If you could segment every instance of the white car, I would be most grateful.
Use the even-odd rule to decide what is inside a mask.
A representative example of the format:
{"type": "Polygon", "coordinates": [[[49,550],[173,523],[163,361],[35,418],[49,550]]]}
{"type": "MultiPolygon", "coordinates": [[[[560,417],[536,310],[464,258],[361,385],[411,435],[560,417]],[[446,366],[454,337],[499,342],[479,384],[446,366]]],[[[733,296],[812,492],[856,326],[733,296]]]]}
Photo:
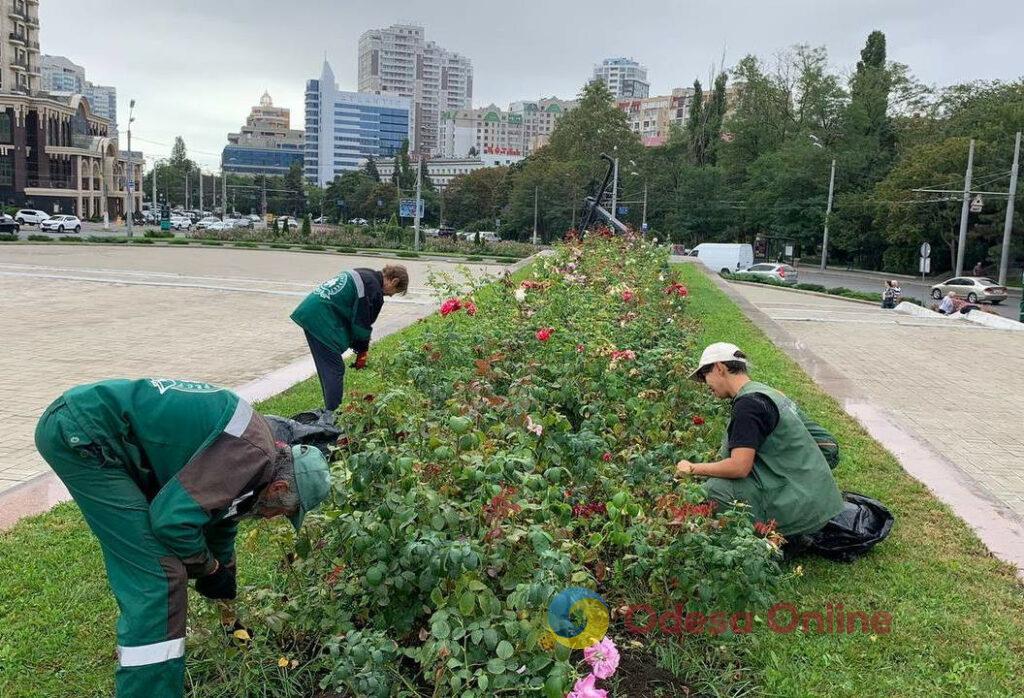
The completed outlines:
{"type": "Polygon", "coordinates": [[[772,279],[783,283],[794,284],[798,283],[798,271],[793,267],[787,264],[767,263],[762,263],[751,266],[742,273],[749,274],[772,279]]]}
{"type": "Polygon", "coordinates": [[[277,223],[279,227],[297,228],[301,225],[298,220],[292,217],[282,216],[277,219],[277,223]]]}
{"type": "Polygon", "coordinates": [[[254,224],[249,218],[235,218],[224,221],[230,224],[231,227],[236,228],[252,228],[254,224]]]}
{"type": "Polygon", "coordinates": [[[753,249],[751,244],[725,243],[701,243],[691,249],[688,256],[697,257],[705,266],[713,271],[725,274],[741,272],[753,265],[753,249]]]}
{"type": "Polygon", "coordinates": [[[349,224],[355,225],[364,226],[368,225],[368,221],[363,218],[353,218],[348,221],[349,224]]]}
{"type": "Polygon", "coordinates": [[[263,218],[259,215],[255,214],[250,214],[247,218],[254,223],[259,223],[263,222],[263,218]]]}
{"type": "Polygon", "coordinates": [[[16,212],[14,219],[21,225],[38,225],[43,221],[51,217],[45,211],[29,209],[22,209],[16,212]]]}
{"type": "Polygon", "coordinates": [[[231,223],[223,221],[218,220],[210,223],[204,227],[205,230],[214,231],[218,231],[229,230],[234,227],[231,223]]]}
{"type": "Polygon", "coordinates": [[[211,227],[214,223],[221,223],[220,219],[212,216],[208,216],[203,218],[194,225],[197,230],[207,229],[211,227]]]}
{"type": "Polygon", "coordinates": [[[169,218],[170,226],[173,230],[189,230],[192,225],[191,219],[183,216],[173,216],[169,218]]]}
{"type": "Polygon", "coordinates": [[[81,222],[75,215],[56,215],[42,221],[39,225],[41,231],[64,233],[70,232],[80,233],[82,227],[81,222]]]}

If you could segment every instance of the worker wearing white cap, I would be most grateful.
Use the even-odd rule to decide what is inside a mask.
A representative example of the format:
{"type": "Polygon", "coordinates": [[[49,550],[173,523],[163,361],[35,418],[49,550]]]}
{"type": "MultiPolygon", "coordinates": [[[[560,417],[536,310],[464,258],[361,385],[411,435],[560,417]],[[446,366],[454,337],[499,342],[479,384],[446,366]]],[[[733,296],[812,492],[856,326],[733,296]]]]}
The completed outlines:
{"type": "Polygon", "coordinates": [[[751,380],[748,375],[748,361],[744,353],[732,343],[713,343],[705,349],[691,378],[706,383],[716,397],[732,400],[732,416],[719,453],[720,460],[710,463],[678,462],[677,474],[708,476],[705,486],[709,498],[727,506],[736,500],[748,504],[756,521],[776,521],[779,532],[788,537],[816,532],[843,509],[843,499],[823,454],[806,426],[795,403],[774,389],[751,380]]]}

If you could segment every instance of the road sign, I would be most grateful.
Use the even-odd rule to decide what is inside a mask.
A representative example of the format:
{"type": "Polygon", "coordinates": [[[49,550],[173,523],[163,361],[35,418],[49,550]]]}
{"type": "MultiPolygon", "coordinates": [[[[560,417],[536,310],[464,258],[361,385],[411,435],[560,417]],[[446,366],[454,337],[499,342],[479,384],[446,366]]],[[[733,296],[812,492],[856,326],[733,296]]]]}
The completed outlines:
{"type": "Polygon", "coordinates": [[[919,260],[919,272],[923,275],[930,272],[930,257],[920,257],[919,260]]]}
{"type": "Polygon", "coordinates": [[[629,207],[625,206],[618,206],[617,209],[617,215],[627,215],[629,212],[629,207]]]}
{"type": "Polygon", "coordinates": [[[926,242],[922,242],[920,249],[920,256],[923,258],[930,258],[931,248],[930,243],[926,242]]]}
{"type": "Polygon", "coordinates": [[[647,232],[649,228],[648,224],[645,222],[644,224],[643,222],[641,228],[642,232],[647,232]]]}
{"type": "Polygon", "coordinates": [[[970,207],[970,212],[975,213],[980,213],[983,208],[983,199],[981,195],[977,194],[971,202],[970,207]]]}
{"type": "Polygon", "coordinates": [[[789,244],[785,245],[785,256],[790,257],[794,256],[793,255],[794,250],[793,245],[789,244]]]}
{"type": "Polygon", "coordinates": [[[135,188],[135,181],[133,180],[128,180],[127,183],[127,189],[129,192],[133,192],[135,188]]]}
{"type": "MultiPolygon", "coordinates": [[[[402,199],[400,202],[399,216],[405,218],[414,218],[416,214],[417,202],[413,197],[409,199],[402,199]]],[[[419,199],[419,216],[423,218],[423,200],[419,199]]]]}

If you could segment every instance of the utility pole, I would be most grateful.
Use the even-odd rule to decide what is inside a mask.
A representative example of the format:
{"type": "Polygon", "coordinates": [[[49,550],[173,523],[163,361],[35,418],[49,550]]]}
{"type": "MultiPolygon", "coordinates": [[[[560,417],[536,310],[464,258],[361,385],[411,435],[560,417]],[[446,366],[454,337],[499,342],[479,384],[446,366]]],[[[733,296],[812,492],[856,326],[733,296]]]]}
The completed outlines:
{"type": "Polygon", "coordinates": [[[262,199],[261,206],[262,216],[266,222],[267,210],[266,182],[266,174],[264,171],[262,178],[262,199]]]}
{"type": "Polygon", "coordinates": [[[642,220],[641,231],[645,232],[647,228],[647,211],[648,189],[646,181],[644,183],[644,194],[642,212],[642,220]]]}
{"type": "Polygon", "coordinates": [[[534,208],[533,231],[532,243],[535,247],[538,243],[538,209],[539,187],[535,186],[534,208]]]}
{"type": "Polygon", "coordinates": [[[973,161],[975,146],[975,139],[970,139],[968,162],[965,177],[958,244],[955,276],[962,276],[965,258],[967,233],[970,202],[971,186],[973,167],[973,161]]]}
{"type": "Polygon", "coordinates": [[[618,181],[619,177],[618,173],[619,165],[619,160],[617,156],[614,160],[613,173],[613,181],[611,205],[611,213],[614,218],[617,218],[618,185],[618,181]]]}
{"type": "Polygon", "coordinates": [[[421,154],[417,164],[416,196],[415,201],[414,224],[414,249],[418,251],[420,248],[420,217],[421,195],[422,156],[421,154]]]}
{"type": "Polygon", "coordinates": [[[1000,285],[1005,285],[1007,278],[1008,265],[1014,210],[1015,197],[1018,179],[1019,161],[1022,134],[1019,130],[1016,134],[1014,156],[1008,193],[1008,199],[1005,219],[1003,240],[998,281],[1000,285]]]}
{"type": "Polygon", "coordinates": [[[822,254],[820,268],[822,272],[826,269],[828,249],[828,237],[829,219],[831,214],[833,203],[834,185],[836,166],[836,160],[834,157],[831,164],[831,169],[829,189],[826,213],[824,224],[823,235],[822,254]]]}
{"type": "Polygon", "coordinates": [[[227,212],[227,196],[226,173],[222,168],[221,178],[222,192],[222,205],[223,211],[226,216],[227,212]]]}
{"type": "Polygon", "coordinates": [[[129,109],[129,117],[127,131],[127,143],[128,153],[127,157],[126,188],[127,197],[126,201],[127,207],[127,229],[126,233],[128,238],[133,237],[133,216],[134,190],[135,186],[131,146],[131,125],[134,120],[132,113],[134,108],[135,100],[131,99],[129,109]]]}
{"type": "Polygon", "coordinates": [[[204,210],[203,183],[203,175],[200,167],[198,171],[199,183],[198,192],[199,198],[198,200],[199,204],[199,208],[201,215],[204,210]]]}
{"type": "Polygon", "coordinates": [[[188,170],[186,170],[184,184],[185,182],[184,197],[184,207],[186,211],[191,211],[190,202],[189,173],[188,170]]]}
{"type": "Polygon", "coordinates": [[[157,192],[157,169],[158,163],[154,162],[152,173],[152,196],[151,211],[154,217],[156,221],[157,192]]]}

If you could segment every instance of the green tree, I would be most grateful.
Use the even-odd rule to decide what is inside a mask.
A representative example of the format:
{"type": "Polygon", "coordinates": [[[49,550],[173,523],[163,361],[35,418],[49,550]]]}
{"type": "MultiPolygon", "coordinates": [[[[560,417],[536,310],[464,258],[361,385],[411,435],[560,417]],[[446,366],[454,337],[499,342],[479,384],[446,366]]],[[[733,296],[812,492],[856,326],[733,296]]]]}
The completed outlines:
{"type": "Polygon", "coordinates": [[[365,172],[373,181],[380,182],[380,174],[375,160],[373,156],[369,156],[364,167],[365,172]]]}
{"type": "Polygon", "coordinates": [[[305,181],[303,173],[302,164],[296,161],[292,163],[286,175],[285,175],[283,184],[286,191],[286,204],[288,212],[295,216],[300,216],[304,214],[306,209],[305,202],[305,181]]]}
{"type": "Polygon", "coordinates": [[[500,217],[509,200],[509,190],[508,169],[503,167],[490,167],[476,170],[453,178],[443,192],[446,222],[457,228],[464,228],[473,222],[483,219],[493,220],[500,217]]]}

